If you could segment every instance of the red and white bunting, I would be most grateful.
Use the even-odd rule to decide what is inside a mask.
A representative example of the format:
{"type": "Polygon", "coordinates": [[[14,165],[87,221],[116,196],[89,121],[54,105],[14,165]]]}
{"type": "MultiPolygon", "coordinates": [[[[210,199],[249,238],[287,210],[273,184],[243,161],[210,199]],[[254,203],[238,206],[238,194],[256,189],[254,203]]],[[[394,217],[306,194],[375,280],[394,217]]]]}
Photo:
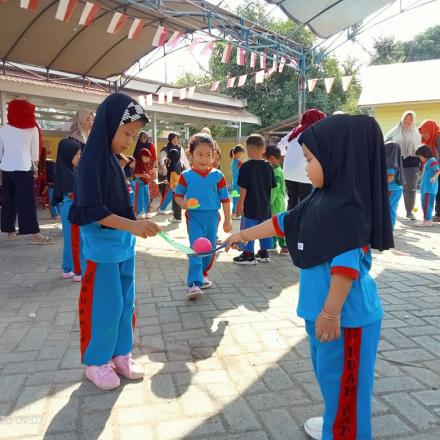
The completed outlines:
{"type": "Polygon", "coordinates": [[[266,69],[267,67],[267,56],[265,52],[264,52],[260,54],[260,69],[266,69]]]}
{"type": "Polygon", "coordinates": [[[237,86],[239,87],[243,87],[245,85],[247,78],[247,76],[249,75],[245,74],[239,77],[237,86]]]}
{"type": "Polygon", "coordinates": [[[100,9],[99,5],[88,2],[86,2],[79,21],[79,25],[81,25],[88,26],[92,24],[96,17],[100,9]]]}
{"type": "Polygon", "coordinates": [[[236,60],[236,64],[240,66],[244,66],[246,63],[246,52],[245,48],[239,47],[237,47],[236,60]]]}
{"type": "Polygon", "coordinates": [[[312,92],[315,88],[317,81],[317,79],[311,79],[307,80],[307,88],[309,92],[312,92]]]}
{"type": "Polygon", "coordinates": [[[202,56],[203,56],[210,59],[212,55],[214,48],[214,41],[208,41],[202,51],[202,56]]]}
{"type": "Polygon", "coordinates": [[[169,104],[173,102],[174,91],[172,90],[171,90],[167,92],[166,97],[166,102],[169,104]]]}
{"type": "Polygon", "coordinates": [[[58,7],[55,16],[56,19],[64,22],[68,22],[71,18],[78,4],[78,0],[59,0],[58,7]]]}
{"type": "Polygon", "coordinates": [[[352,79],[352,78],[351,74],[350,76],[343,76],[342,79],[342,85],[344,93],[346,91],[347,91],[352,79]]]}
{"type": "Polygon", "coordinates": [[[214,81],[211,86],[210,91],[213,92],[217,91],[220,83],[220,81],[214,81]]]}
{"type": "Polygon", "coordinates": [[[156,32],[152,42],[152,46],[156,47],[160,47],[163,46],[166,40],[168,33],[168,29],[164,26],[159,26],[156,32]]]}
{"type": "Polygon", "coordinates": [[[152,94],[148,94],[146,97],[146,106],[152,106],[153,104],[153,96],[152,94]]]}
{"type": "Polygon", "coordinates": [[[185,34],[183,32],[175,31],[170,38],[167,43],[167,46],[170,48],[175,48],[183,39],[185,34]]]}
{"type": "Polygon", "coordinates": [[[190,99],[193,97],[196,89],[196,86],[191,86],[193,87],[188,88],[187,98],[190,99]]]}
{"type": "Polygon", "coordinates": [[[236,77],[230,77],[227,79],[227,83],[226,87],[229,88],[233,88],[235,84],[236,77]]]}
{"type": "Polygon", "coordinates": [[[324,81],[326,90],[328,94],[330,93],[334,82],[335,78],[325,78],[324,81]]]}
{"type": "Polygon", "coordinates": [[[33,10],[37,9],[37,8],[39,4],[39,0],[20,0],[20,7],[24,9],[33,10]]]}
{"type": "Polygon", "coordinates": [[[277,69],[273,67],[268,70],[267,71],[265,77],[266,79],[270,78],[277,69]]]}
{"type": "Polygon", "coordinates": [[[186,97],[186,88],[183,88],[179,90],[179,98],[180,100],[184,100],[186,97]]]}
{"type": "Polygon", "coordinates": [[[192,53],[193,54],[199,51],[200,47],[201,47],[204,40],[203,37],[193,37],[193,39],[191,43],[188,47],[188,51],[192,53]]]}
{"type": "Polygon", "coordinates": [[[232,45],[227,43],[224,49],[221,61],[222,63],[227,64],[229,63],[232,51],[232,45]]]}
{"type": "Polygon", "coordinates": [[[289,64],[289,66],[290,66],[296,69],[298,68],[298,61],[292,58],[289,64]]]}
{"type": "Polygon", "coordinates": [[[255,80],[256,84],[263,83],[265,78],[265,70],[261,70],[257,72],[256,72],[255,76],[255,80]]]}
{"type": "Polygon", "coordinates": [[[164,93],[163,91],[158,93],[158,104],[165,104],[165,91],[164,93]]]}
{"type": "Polygon", "coordinates": [[[138,97],[138,101],[141,106],[141,107],[145,108],[146,106],[146,99],[144,95],[139,95],[138,97]]]}
{"type": "Polygon", "coordinates": [[[118,12],[115,12],[109,25],[107,29],[107,32],[111,34],[115,34],[119,33],[124,25],[128,18],[127,16],[118,12]]]}
{"type": "Polygon", "coordinates": [[[257,57],[257,53],[255,52],[251,52],[250,61],[250,68],[254,69],[256,67],[257,57]]]}
{"type": "Polygon", "coordinates": [[[285,57],[281,57],[280,62],[278,68],[279,73],[282,73],[284,69],[286,61],[286,58],[285,57]]]}
{"type": "Polygon", "coordinates": [[[128,34],[128,39],[138,39],[144,26],[145,22],[143,19],[134,18],[128,34]]]}

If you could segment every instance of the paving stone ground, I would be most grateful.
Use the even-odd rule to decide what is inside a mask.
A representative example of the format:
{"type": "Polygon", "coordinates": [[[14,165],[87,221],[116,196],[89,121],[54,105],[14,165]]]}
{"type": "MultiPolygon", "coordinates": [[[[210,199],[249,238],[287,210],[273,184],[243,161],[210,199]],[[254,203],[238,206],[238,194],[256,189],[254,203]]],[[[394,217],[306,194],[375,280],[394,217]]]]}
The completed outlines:
{"type": "MultiPolygon", "coordinates": [[[[157,238],[139,242],[137,264],[137,324],[134,355],[147,371],[145,379],[134,383],[124,382],[118,390],[103,393],[84,379],[79,359],[79,337],[77,311],[78,285],[59,278],[61,239],[59,226],[47,218],[47,212],[41,212],[42,228],[58,241],[54,246],[29,246],[27,236],[16,242],[7,241],[3,233],[0,239],[0,439],[169,440],[173,439],[306,440],[302,425],[306,418],[320,414],[322,407],[319,390],[313,376],[303,321],[295,316],[298,275],[288,257],[273,255],[271,263],[244,268],[232,264],[231,255],[221,254],[212,272],[213,287],[203,299],[189,303],[185,299],[186,260],[157,238]]],[[[380,288],[385,314],[377,366],[374,405],[374,439],[438,440],[440,436],[440,226],[418,231],[410,222],[403,221],[397,226],[395,251],[374,256],[374,275],[380,288]]],[[[185,228],[166,227],[174,238],[186,243],[185,228]]]]}

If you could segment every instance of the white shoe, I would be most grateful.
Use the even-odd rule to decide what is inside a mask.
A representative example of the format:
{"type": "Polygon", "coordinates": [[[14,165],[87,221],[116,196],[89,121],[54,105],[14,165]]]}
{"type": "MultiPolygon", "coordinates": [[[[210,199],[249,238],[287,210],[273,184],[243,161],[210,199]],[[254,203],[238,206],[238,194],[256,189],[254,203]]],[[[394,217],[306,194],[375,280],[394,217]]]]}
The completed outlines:
{"type": "Polygon", "coordinates": [[[73,278],[73,282],[82,282],[82,275],[74,275],[73,278]]]}
{"type": "Polygon", "coordinates": [[[145,217],[147,219],[149,219],[155,216],[155,213],[150,212],[146,214],[145,217]]]}
{"type": "Polygon", "coordinates": [[[431,220],[422,220],[415,223],[416,228],[417,227],[432,227],[433,225],[433,221],[431,220]]]}
{"type": "Polygon", "coordinates": [[[201,287],[201,289],[207,289],[211,288],[213,283],[206,277],[203,277],[203,283],[201,287]]]}
{"type": "Polygon", "coordinates": [[[189,300],[194,300],[198,298],[203,295],[203,293],[200,287],[195,285],[194,285],[189,288],[188,287],[187,298],[189,300]]]}
{"type": "Polygon", "coordinates": [[[145,217],[145,215],[143,214],[138,214],[137,216],[136,214],[136,219],[141,220],[139,219],[144,219],[145,217]]]}
{"type": "Polygon", "coordinates": [[[306,432],[312,439],[317,440],[321,440],[322,438],[323,422],[323,418],[321,417],[315,417],[307,420],[304,425],[304,428],[306,432]]]}
{"type": "Polygon", "coordinates": [[[182,221],[183,220],[175,219],[174,217],[170,219],[170,223],[181,223],[182,221]]]}
{"type": "Polygon", "coordinates": [[[75,274],[72,272],[62,272],[61,276],[63,280],[64,279],[69,279],[73,278],[75,274]]]}

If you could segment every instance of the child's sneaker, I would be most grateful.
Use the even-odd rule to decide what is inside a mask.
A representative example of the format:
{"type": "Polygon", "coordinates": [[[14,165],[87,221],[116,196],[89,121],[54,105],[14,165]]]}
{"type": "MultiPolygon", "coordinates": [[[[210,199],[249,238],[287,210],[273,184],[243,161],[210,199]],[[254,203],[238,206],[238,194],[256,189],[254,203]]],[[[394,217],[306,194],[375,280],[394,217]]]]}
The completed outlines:
{"type": "Polygon", "coordinates": [[[206,277],[203,277],[203,283],[201,287],[201,289],[207,289],[211,288],[213,283],[206,277]]]}
{"type": "Polygon", "coordinates": [[[181,223],[182,221],[181,219],[177,219],[173,217],[173,218],[170,219],[170,223],[181,223]]]}
{"type": "Polygon", "coordinates": [[[134,361],[132,358],[131,352],[130,354],[121,356],[116,356],[113,360],[115,368],[115,372],[123,376],[128,379],[135,380],[140,379],[144,377],[144,370],[141,365],[134,361]]]}
{"type": "Polygon", "coordinates": [[[287,246],[282,246],[280,252],[281,255],[287,255],[289,254],[289,250],[288,250],[287,246]]]}
{"type": "Polygon", "coordinates": [[[73,278],[75,274],[72,272],[63,272],[61,275],[62,279],[69,279],[73,278]]]}
{"type": "Polygon", "coordinates": [[[155,213],[151,212],[150,212],[146,214],[145,217],[147,219],[149,219],[155,216],[155,213]]]}
{"type": "Polygon", "coordinates": [[[73,278],[73,282],[82,282],[82,275],[74,275],[73,278]]]}
{"type": "Polygon", "coordinates": [[[98,366],[86,366],[85,371],[86,377],[92,382],[99,388],[105,390],[111,390],[117,388],[120,384],[120,380],[118,376],[115,372],[112,362],[104,365],[98,366]]]}
{"type": "Polygon", "coordinates": [[[203,293],[200,287],[194,284],[194,285],[188,288],[187,297],[188,300],[194,300],[199,298],[199,297],[203,295],[203,293]]]}
{"type": "Polygon", "coordinates": [[[255,259],[259,262],[265,263],[270,261],[269,255],[267,250],[262,250],[260,249],[255,256],[255,259]]]}
{"type": "Polygon", "coordinates": [[[307,420],[304,425],[304,428],[306,432],[312,439],[317,440],[322,440],[323,418],[321,417],[315,417],[307,420]]]}
{"type": "Polygon", "coordinates": [[[143,214],[138,214],[137,216],[136,214],[136,219],[140,220],[145,218],[145,215],[143,214]]]}
{"type": "Polygon", "coordinates": [[[241,216],[237,215],[233,215],[232,218],[232,220],[241,220],[241,216]]]}
{"type": "Polygon", "coordinates": [[[433,225],[433,221],[431,220],[422,220],[415,223],[416,228],[417,227],[432,227],[433,225]]]}
{"type": "Polygon", "coordinates": [[[247,252],[243,252],[238,256],[234,258],[233,257],[233,262],[240,265],[255,265],[257,262],[253,253],[247,252]]]}

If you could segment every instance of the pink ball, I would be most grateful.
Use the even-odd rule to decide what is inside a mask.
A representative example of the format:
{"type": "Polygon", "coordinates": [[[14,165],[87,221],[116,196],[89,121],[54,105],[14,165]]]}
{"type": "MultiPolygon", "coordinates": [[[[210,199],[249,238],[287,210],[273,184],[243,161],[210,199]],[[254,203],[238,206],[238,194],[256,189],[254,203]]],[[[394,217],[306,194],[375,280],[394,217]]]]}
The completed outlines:
{"type": "Polygon", "coordinates": [[[194,241],[193,248],[193,250],[197,253],[206,253],[211,251],[212,247],[211,243],[210,242],[207,238],[201,237],[194,241]]]}

